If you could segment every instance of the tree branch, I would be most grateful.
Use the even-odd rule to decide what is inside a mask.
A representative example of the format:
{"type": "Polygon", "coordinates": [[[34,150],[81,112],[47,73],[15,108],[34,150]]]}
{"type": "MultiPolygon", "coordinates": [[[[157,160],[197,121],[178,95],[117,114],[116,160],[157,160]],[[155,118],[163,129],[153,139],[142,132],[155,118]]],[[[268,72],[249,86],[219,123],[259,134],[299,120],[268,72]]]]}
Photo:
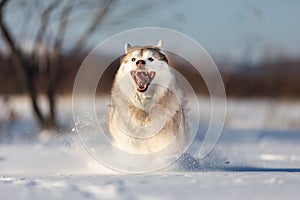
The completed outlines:
{"type": "Polygon", "coordinates": [[[61,58],[62,44],[67,26],[68,22],[68,18],[71,10],[73,6],[73,0],[69,0],[62,9],[60,16],[60,22],[52,51],[51,56],[49,53],[50,58],[48,61],[48,67],[47,65],[48,70],[47,79],[48,77],[47,83],[46,94],[49,102],[49,112],[48,121],[50,126],[55,126],[56,117],[55,114],[55,106],[55,88],[58,80],[60,63],[61,58]]]}
{"type": "Polygon", "coordinates": [[[37,45],[42,39],[42,38],[45,34],[49,21],[49,16],[54,9],[58,7],[61,1],[62,0],[56,0],[54,1],[48,5],[44,11],[41,15],[41,25],[39,30],[37,34],[35,45],[37,45]]]}
{"type": "Polygon", "coordinates": [[[90,25],[82,35],[74,47],[72,51],[73,53],[78,52],[80,52],[80,50],[84,44],[85,44],[87,40],[91,35],[97,28],[101,22],[103,22],[104,19],[115,0],[107,0],[104,4],[103,8],[99,10],[99,11],[90,25]]]}
{"type": "Polygon", "coordinates": [[[0,10],[1,10],[5,7],[9,0],[2,0],[0,3],[0,10]]]}
{"type": "Polygon", "coordinates": [[[62,51],[62,45],[67,27],[68,26],[69,16],[74,4],[73,1],[74,0],[69,0],[63,8],[61,12],[60,19],[60,23],[58,29],[58,31],[54,42],[53,51],[51,59],[51,64],[53,69],[54,67],[52,75],[50,77],[51,82],[53,86],[53,88],[56,83],[59,75],[58,72],[58,68],[60,63],[60,58],[62,51]]]}
{"type": "Polygon", "coordinates": [[[60,17],[60,24],[59,24],[57,36],[56,36],[53,49],[55,54],[60,54],[61,52],[62,44],[62,40],[63,42],[65,34],[68,24],[70,11],[72,10],[74,4],[72,0],[69,0],[62,10],[60,17]]]}
{"type": "Polygon", "coordinates": [[[9,30],[9,29],[4,21],[4,17],[3,15],[5,6],[6,6],[9,1],[10,0],[2,0],[0,4],[0,26],[2,34],[4,37],[5,41],[9,47],[10,47],[13,54],[15,54],[12,56],[20,57],[20,55],[21,55],[19,50],[14,42],[14,39],[10,36],[12,35],[9,30]]]}
{"type": "Polygon", "coordinates": [[[10,48],[12,59],[14,63],[14,65],[20,84],[21,85],[25,86],[25,91],[28,91],[28,88],[26,83],[25,70],[22,66],[24,59],[20,50],[15,43],[11,33],[9,29],[4,20],[4,11],[5,7],[9,1],[10,0],[2,0],[0,4],[0,26],[1,32],[3,36],[4,41],[8,47],[9,48],[10,48]]]}
{"type": "Polygon", "coordinates": [[[39,109],[37,101],[37,94],[34,88],[33,82],[30,78],[31,74],[30,68],[22,53],[20,49],[15,43],[11,33],[9,29],[4,20],[4,15],[3,17],[5,7],[9,1],[10,0],[2,0],[0,3],[0,28],[5,41],[11,50],[11,53],[14,64],[15,69],[21,85],[25,88],[22,88],[29,94],[33,108],[37,117],[41,125],[45,121],[40,109],[39,109]]]}

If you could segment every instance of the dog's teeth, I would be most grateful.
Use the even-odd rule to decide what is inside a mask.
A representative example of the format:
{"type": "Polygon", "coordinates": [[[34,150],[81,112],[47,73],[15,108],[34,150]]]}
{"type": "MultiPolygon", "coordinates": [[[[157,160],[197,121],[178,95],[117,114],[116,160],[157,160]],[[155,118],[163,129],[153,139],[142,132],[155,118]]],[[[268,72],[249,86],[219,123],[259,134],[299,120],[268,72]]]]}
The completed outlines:
{"type": "Polygon", "coordinates": [[[137,89],[142,92],[146,90],[148,85],[149,85],[155,76],[155,72],[153,71],[150,72],[150,73],[147,71],[138,71],[132,70],[130,73],[137,86],[137,89]]]}
{"type": "Polygon", "coordinates": [[[149,76],[144,72],[137,72],[137,77],[143,82],[147,82],[149,80],[149,76]]]}

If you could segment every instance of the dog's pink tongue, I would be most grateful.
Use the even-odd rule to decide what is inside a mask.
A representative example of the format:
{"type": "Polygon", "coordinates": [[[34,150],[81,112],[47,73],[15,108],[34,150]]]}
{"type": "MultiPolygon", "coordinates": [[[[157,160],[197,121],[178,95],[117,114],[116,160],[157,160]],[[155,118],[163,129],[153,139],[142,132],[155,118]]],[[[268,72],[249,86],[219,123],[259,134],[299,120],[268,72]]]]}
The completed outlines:
{"type": "Polygon", "coordinates": [[[136,83],[137,87],[138,90],[142,92],[146,90],[148,85],[149,85],[155,76],[155,72],[153,71],[152,70],[149,74],[147,71],[133,71],[135,70],[131,71],[131,75],[133,79],[136,83]]]}

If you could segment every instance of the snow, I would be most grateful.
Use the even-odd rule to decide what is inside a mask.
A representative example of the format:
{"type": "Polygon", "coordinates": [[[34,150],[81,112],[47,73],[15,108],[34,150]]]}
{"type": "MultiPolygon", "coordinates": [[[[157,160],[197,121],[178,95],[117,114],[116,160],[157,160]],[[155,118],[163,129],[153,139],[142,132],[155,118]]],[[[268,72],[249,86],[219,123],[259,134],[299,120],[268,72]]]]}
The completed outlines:
{"type": "MultiPolygon", "coordinates": [[[[9,102],[15,111],[15,121],[6,121],[4,109],[0,110],[0,192],[1,200],[10,199],[119,199],[207,199],[297,199],[300,182],[300,123],[300,101],[290,100],[250,99],[252,100],[228,99],[227,116],[224,129],[217,145],[214,149],[205,159],[196,160],[197,150],[201,142],[201,137],[197,136],[190,151],[190,155],[186,155],[172,166],[168,168],[150,173],[132,174],[115,171],[104,166],[98,162],[86,151],[79,138],[72,129],[74,128],[71,107],[71,98],[59,98],[60,120],[67,128],[64,132],[54,134],[46,131],[39,134],[37,125],[31,115],[28,99],[24,97],[15,97],[9,102]]],[[[209,117],[208,98],[202,98],[200,108],[203,121],[199,131],[206,129],[205,125],[209,117]]],[[[84,98],[82,101],[84,109],[84,98]]]]}
{"type": "Polygon", "coordinates": [[[0,187],[1,195],[5,199],[101,199],[143,199],[147,200],[162,199],[222,199],[283,199],[289,197],[288,199],[295,199],[298,195],[299,181],[297,176],[290,174],[275,173],[271,172],[267,174],[242,172],[233,173],[223,172],[215,172],[211,173],[203,172],[197,172],[199,173],[161,174],[136,176],[130,175],[106,176],[108,175],[78,176],[66,175],[62,176],[20,177],[5,178],[0,179],[2,183],[5,187],[0,187]]]}

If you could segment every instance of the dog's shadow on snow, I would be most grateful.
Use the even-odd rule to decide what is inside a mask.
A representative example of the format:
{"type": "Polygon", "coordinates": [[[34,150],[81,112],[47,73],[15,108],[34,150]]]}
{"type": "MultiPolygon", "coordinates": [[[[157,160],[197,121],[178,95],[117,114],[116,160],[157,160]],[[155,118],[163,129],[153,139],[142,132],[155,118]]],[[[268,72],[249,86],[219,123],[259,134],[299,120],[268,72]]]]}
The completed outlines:
{"type": "Polygon", "coordinates": [[[268,168],[260,167],[242,166],[235,166],[231,167],[223,168],[222,171],[233,172],[300,172],[300,168],[268,168]]]}
{"type": "MultiPolygon", "coordinates": [[[[176,164],[179,171],[188,172],[201,172],[210,171],[233,172],[300,172],[300,168],[298,167],[293,168],[281,167],[265,167],[258,161],[249,160],[241,155],[238,154],[238,158],[233,155],[228,155],[229,152],[223,148],[232,143],[239,143],[246,142],[250,139],[256,139],[253,141],[259,141],[264,138],[266,139],[270,138],[275,139],[280,141],[291,140],[297,141],[300,137],[299,134],[295,134],[294,131],[286,132],[283,133],[279,131],[267,131],[263,130],[255,132],[251,131],[245,131],[242,135],[240,130],[236,131],[229,129],[224,129],[224,130],[218,142],[224,145],[223,146],[214,148],[205,158],[201,159],[197,158],[195,151],[191,147],[191,151],[182,155],[176,164]]],[[[199,133],[204,133],[207,127],[201,126],[196,137],[196,141],[203,141],[204,135],[199,133]]]]}
{"type": "Polygon", "coordinates": [[[263,167],[246,165],[233,165],[228,161],[220,159],[215,159],[215,156],[213,155],[214,159],[209,157],[202,159],[198,159],[188,154],[185,154],[181,156],[182,157],[178,160],[177,164],[179,171],[186,172],[204,172],[208,171],[231,172],[292,172],[300,172],[300,168],[279,168],[263,167]]]}

